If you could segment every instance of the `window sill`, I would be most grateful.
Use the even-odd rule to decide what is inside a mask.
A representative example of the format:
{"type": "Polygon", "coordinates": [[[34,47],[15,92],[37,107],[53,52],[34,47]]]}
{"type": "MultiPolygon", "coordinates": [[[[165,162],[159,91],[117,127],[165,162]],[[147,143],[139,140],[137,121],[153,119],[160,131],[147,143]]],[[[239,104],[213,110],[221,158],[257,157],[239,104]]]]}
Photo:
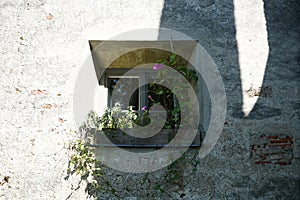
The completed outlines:
{"type": "MultiPolygon", "coordinates": [[[[201,147],[201,136],[198,130],[196,136],[191,144],[173,144],[168,145],[171,140],[173,139],[176,134],[176,130],[170,129],[162,129],[160,132],[153,136],[148,138],[140,138],[129,135],[119,129],[110,129],[102,131],[96,131],[94,135],[93,141],[91,142],[91,146],[96,147],[111,147],[134,148],[158,148],[167,147],[174,148],[183,147],[181,148],[188,147],[201,147]]],[[[194,131],[186,129],[186,133],[194,131]]]]}

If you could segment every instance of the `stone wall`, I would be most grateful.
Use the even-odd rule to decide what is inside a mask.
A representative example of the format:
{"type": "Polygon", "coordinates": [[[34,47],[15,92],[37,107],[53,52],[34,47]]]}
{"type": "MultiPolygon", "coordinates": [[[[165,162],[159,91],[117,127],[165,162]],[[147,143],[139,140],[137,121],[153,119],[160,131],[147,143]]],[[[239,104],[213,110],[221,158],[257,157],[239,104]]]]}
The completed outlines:
{"type": "MultiPolygon", "coordinates": [[[[73,116],[73,94],[77,76],[84,62],[90,53],[88,40],[107,40],[120,33],[141,28],[167,28],[179,31],[197,40],[205,48],[219,68],[225,86],[227,98],[227,113],[223,131],[214,149],[203,159],[197,158],[197,150],[193,149],[171,166],[151,173],[137,174],[124,173],[103,167],[109,184],[108,188],[98,199],[271,199],[299,199],[300,138],[299,133],[300,108],[299,81],[300,76],[299,59],[299,24],[297,20],[299,12],[299,2],[278,0],[274,1],[215,0],[135,1],[75,1],[21,0],[9,1],[1,0],[0,5],[0,108],[1,112],[0,169],[0,199],[86,199],[84,182],[78,190],[78,178],[65,179],[70,152],[66,148],[68,143],[78,137],[77,129],[73,116]],[[253,106],[244,107],[247,102],[253,106]],[[248,112],[248,116],[244,117],[244,112],[248,112]]],[[[166,39],[159,31],[151,40],[166,39]]],[[[135,40],[151,39],[146,36],[135,36],[135,40]]]]}

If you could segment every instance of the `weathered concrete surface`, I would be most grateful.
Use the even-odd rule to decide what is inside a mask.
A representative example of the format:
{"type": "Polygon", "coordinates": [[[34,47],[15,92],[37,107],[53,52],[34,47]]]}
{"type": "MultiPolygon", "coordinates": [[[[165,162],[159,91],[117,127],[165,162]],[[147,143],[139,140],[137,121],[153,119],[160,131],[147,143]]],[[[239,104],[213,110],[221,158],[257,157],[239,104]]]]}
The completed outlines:
{"type": "MultiPolygon", "coordinates": [[[[174,188],[160,179],[149,183],[164,183],[166,187],[164,193],[155,195],[159,199],[171,198],[178,199],[299,199],[299,150],[299,122],[300,118],[299,93],[299,26],[297,20],[299,13],[298,1],[264,1],[264,8],[268,36],[269,54],[263,82],[263,86],[272,87],[272,95],[267,97],[259,96],[254,108],[247,118],[243,117],[242,102],[242,90],[240,76],[239,53],[237,46],[233,1],[216,0],[194,1],[124,1],[58,1],[54,3],[46,0],[18,1],[8,1],[0,0],[0,107],[1,113],[0,122],[1,126],[0,155],[0,182],[7,175],[10,179],[0,186],[0,199],[65,199],[72,193],[71,199],[82,199],[86,197],[83,186],[75,192],[77,180],[64,180],[69,155],[64,145],[77,136],[72,130],[76,130],[72,114],[73,89],[77,75],[82,63],[89,53],[88,39],[104,40],[121,32],[138,28],[163,27],[178,30],[199,41],[212,57],[219,68],[226,88],[228,104],[228,111],[225,126],[221,137],[212,152],[197,165],[194,158],[186,168],[183,184],[175,182],[174,188]],[[265,135],[273,136],[285,134],[293,138],[293,150],[287,157],[293,156],[291,162],[286,165],[274,164],[255,164],[256,158],[251,153],[251,145],[258,145],[256,136],[265,135]],[[196,168],[196,175],[190,174],[196,168]]],[[[123,192],[121,196],[133,199],[147,198],[134,188],[140,178],[147,176],[152,181],[166,173],[166,169],[150,174],[134,175],[121,173],[106,169],[112,185],[123,192]],[[131,192],[124,192],[126,181],[131,192]]],[[[256,5],[249,4],[239,1],[241,9],[254,9],[256,5]]],[[[247,22],[239,22],[239,26],[252,30],[247,22]]],[[[149,184],[143,191],[152,191],[153,184],[149,184]]],[[[102,199],[111,199],[111,194],[107,193],[102,199]]],[[[239,34],[240,38],[247,37],[239,34]]],[[[155,191],[162,192],[156,187],[155,191]]]]}
{"type": "Polygon", "coordinates": [[[9,182],[0,186],[0,199],[65,199],[73,191],[72,199],[85,199],[84,187],[75,192],[71,189],[76,187],[76,180],[65,181],[64,178],[66,174],[68,155],[65,145],[77,136],[69,130],[76,130],[72,114],[73,89],[78,71],[89,53],[88,39],[107,39],[121,32],[135,28],[152,27],[158,28],[163,1],[122,2],[118,1],[67,1],[55,2],[43,0],[21,1],[6,1],[0,0],[0,61],[1,65],[0,70],[1,81],[0,86],[1,133],[0,148],[0,180],[5,176],[10,176],[9,182]]]}

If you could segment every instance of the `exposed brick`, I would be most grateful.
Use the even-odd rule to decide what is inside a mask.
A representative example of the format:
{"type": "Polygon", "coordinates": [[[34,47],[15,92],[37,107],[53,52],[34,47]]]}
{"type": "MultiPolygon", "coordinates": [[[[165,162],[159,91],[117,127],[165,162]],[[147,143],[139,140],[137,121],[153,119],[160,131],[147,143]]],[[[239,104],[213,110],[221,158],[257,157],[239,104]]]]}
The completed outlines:
{"type": "Polygon", "coordinates": [[[270,164],[287,165],[291,164],[291,162],[293,158],[293,139],[294,138],[289,135],[283,134],[272,134],[268,135],[266,134],[262,134],[262,135],[255,137],[252,145],[251,146],[251,156],[253,157],[255,165],[256,164],[270,164]]]}
{"type": "Polygon", "coordinates": [[[55,108],[59,108],[62,107],[55,103],[52,104],[44,104],[42,107],[42,108],[47,109],[55,108]]]}
{"type": "Polygon", "coordinates": [[[276,143],[278,144],[270,144],[267,146],[272,147],[281,147],[282,148],[294,146],[290,143],[283,143],[285,144],[281,143],[276,143]]]}
{"type": "Polygon", "coordinates": [[[52,105],[50,104],[44,104],[42,107],[42,108],[47,109],[51,109],[52,107],[52,105]]]}
{"type": "Polygon", "coordinates": [[[287,143],[292,139],[280,139],[278,140],[270,140],[271,145],[272,144],[277,143],[287,143]]]}
{"type": "Polygon", "coordinates": [[[45,17],[49,20],[52,20],[53,19],[53,15],[50,13],[45,17]]]}
{"type": "Polygon", "coordinates": [[[44,90],[36,89],[38,90],[33,90],[29,93],[32,95],[42,95],[42,94],[46,95],[49,93],[45,90],[44,90]]]}
{"type": "Polygon", "coordinates": [[[288,165],[288,163],[286,162],[277,162],[277,164],[282,165],[288,165]]]}
{"type": "Polygon", "coordinates": [[[275,135],[266,136],[270,139],[278,139],[278,136],[276,135],[275,135]]]}
{"type": "Polygon", "coordinates": [[[59,108],[60,106],[55,103],[53,105],[54,108],[59,108]]]}

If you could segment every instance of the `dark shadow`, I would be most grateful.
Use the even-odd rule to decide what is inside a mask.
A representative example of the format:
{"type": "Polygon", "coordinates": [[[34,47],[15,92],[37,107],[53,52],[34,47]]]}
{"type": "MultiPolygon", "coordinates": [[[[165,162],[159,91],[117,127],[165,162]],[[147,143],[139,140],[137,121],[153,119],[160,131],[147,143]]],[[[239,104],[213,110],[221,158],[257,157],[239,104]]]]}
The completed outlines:
{"type": "MultiPolygon", "coordinates": [[[[234,110],[233,107],[237,107],[239,111],[242,109],[242,98],[239,67],[238,60],[238,54],[236,40],[236,36],[234,18],[234,7],[232,1],[221,1],[217,2],[213,0],[197,1],[166,0],[162,13],[160,27],[174,30],[185,34],[195,40],[198,40],[200,45],[205,49],[212,58],[216,64],[218,66],[224,82],[226,93],[231,95],[227,95],[228,110],[234,110]]],[[[204,122],[203,127],[207,128],[209,122],[210,116],[204,116],[204,122]]],[[[205,108],[210,105],[209,96],[202,107],[205,108]]],[[[158,39],[168,39],[162,32],[158,39]]]]}
{"type": "Polygon", "coordinates": [[[187,195],[184,189],[188,183],[184,180],[186,176],[193,177],[196,175],[199,162],[197,159],[197,151],[190,149],[177,160],[167,167],[154,172],[142,173],[129,173],[118,171],[100,164],[102,176],[94,177],[98,185],[101,185],[101,188],[95,188],[92,184],[88,184],[86,188],[88,195],[100,200],[108,199],[121,200],[129,198],[150,200],[151,199],[180,199],[187,195]]]}
{"type": "MultiPolygon", "coordinates": [[[[261,127],[269,126],[263,123],[269,119],[273,120],[274,125],[278,122],[279,126],[284,125],[289,127],[285,133],[295,137],[299,134],[300,126],[300,97],[299,93],[300,83],[300,70],[299,59],[300,54],[299,50],[300,46],[300,25],[299,21],[300,13],[300,3],[296,0],[280,0],[272,1],[264,0],[264,9],[268,34],[269,54],[263,82],[262,86],[263,90],[260,96],[248,118],[261,120],[261,127]]],[[[265,182],[251,192],[251,196],[259,198],[267,194],[268,191],[281,191],[273,198],[294,199],[298,199],[300,195],[300,189],[299,175],[300,177],[299,165],[296,161],[297,157],[292,163],[289,175],[265,175],[265,182]]],[[[295,155],[300,152],[293,151],[295,155]]]]}
{"type": "MultiPolygon", "coordinates": [[[[162,13],[160,27],[177,31],[183,33],[195,40],[198,40],[199,44],[206,50],[218,67],[223,80],[226,92],[227,96],[227,109],[230,113],[237,105],[238,110],[242,110],[242,93],[239,68],[235,26],[234,17],[234,6],[232,0],[228,1],[218,1],[213,0],[197,1],[165,0],[165,4],[162,13]]],[[[194,191],[196,195],[199,199],[225,198],[224,194],[215,191],[215,183],[212,181],[214,176],[213,169],[210,175],[209,182],[201,182],[206,178],[205,176],[201,177],[202,172],[199,171],[196,176],[188,177],[184,177],[187,180],[195,184],[189,189],[194,191]],[[210,188],[208,193],[207,188],[210,188]]],[[[202,114],[202,125],[206,132],[211,116],[202,114]]],[[[204,96],[200,96],[205,100],[202,104],[202,110],[203,110],[210,106],[210,97],[204,96]]],[[[167,39],[162,30],[158,39],[167,39]]],[[[209,94],[208,92],[202,91],[202,94],[209,94]]],[[[202,88],[207,91],[207,85],[202,88]]],[[[205,74],[200,75],[205,77],[205,74]]]]}
{"type": "MultiPolygon", "coordinates": [[[[227,97],[227,113],[226,121],[232,122],[231,128],[232,134],[238,134],[242,132],[236,129],[240,126],[233,123],[237,122],[245,125],[245,130],[250,129],[248,123],[255,122],[264,126],[264,122],[270,119],[275,123],[278,122],[288,124],[299,130],[299,116],[300,110],[299,97],[300,80],[299,53],[299,32],[299,2],[295,0],[291,1],[278,0],[274,1],[264,1],[265,14],[267,23],[268,39],[270,51],[261,91],[257,102],[247,118],[242,111],[242,92],[240,76],[240,69],[238,61],[238,54],[234,16],[234,6],[232,0],[222,1],[211,0],[195,1],[165,0],[165,4],[162,13],[160,27],[175,30],[183,33],[198,41],[206,50],[219,68],[225,86],[227,97]]],[[[300,173],[298,171],[295,176],[290,176],[283,182],[283,176],[278,176],[266,175],[265,181],[258,184],[257,181],[253,181],[248,188],[248,195],[257,198],[264,198],[268,192],[276,190],[283,193],[276,196],[279,198],[298,198],[299,194],[299,181],[296,180],[300,173]],[[273,182],[273,188],[268,188],[269,182],[273,182]]],[[[214,197],[224,198],[227,197],[237,198],[241,195],[233,191],[237,190],[232,186],[228,194],[222,194],[214,190],[215,186],[213,182],[209,184],[213,189],[214,197]]],[[[194,187],[198,187],[199,196],[204,195],[202,189],[206,185],[202,183],[194,187]]],[[[238,183],[238,174],[232,179],[233,183],[238,183]]],[[[162,32],[159,39],[166,39],[162,32]]],[[[230,146],[232,153],[234,153],[234,148],[230,146]]],[[[235,173],[232,169],[227,168],[230,172],[235,173]]],[[[215,177],[212,170],[211,178],[215,177]]],[[[225,173],[225,177],[230,176],[225,173]]],[[[295,169],[300,166],[294,166],[295,169]]]]}
{"type": "MultiPolygon", "coordinates": [[[[244,123],[244,119],[256,119],[257,124],[265,119],[275,117],[288,124],[289,120],[299,120],[299,112],[294,111],[300,109],[299,97],[295,97],[292,91],[299,85],[300,74],[299,61],[299,28],[298,21],[299,7],[297,1],[265,1],[265,11],[267,24],[270,53],[263,84],[263,88],[269,88],[268,92],[274,91],[265,95],[262,93],[249,116],[244,118],[242,111],[242,93],[234,17],[234,6],[232,0],[219,1],[213,0],[192,1],[172,0],[165,0],[161,18],[160,27],[175,30],[183,33],[198,41],[206,50],[219,68],[225,87],[227,95],[227,120],[233,123],[237,121],[244,123]],[[281,89],[284,94],[288,96],[283,99],[271,97],[280,94],[281,89]],[[287,85],[281,84],[286,79],[287,85]]],[[[266,177],[263,183],[251,179],[248,172],[241,168],[250,168],[244,165],[239,166],[233,162],[227,157],[225,163],[215,154],[199,165],[197,158],[197,151],[191,150],[169,167],[153,172],[137,174],[123,173],[103,166],[103,179],[96,180],[104,186],[103,190],[93,190],[87,187],[88,193],[100,199],[124,199],[128,197],[135,197],[139,199],[153,199],[157,198],[166,199],[187,199],[194,197],[201,199],[227,198],[234,199],[242,199],[241,191],[247,191],[248,198],[264,198],[270,191],[283,191],[278,198],[296,199],[299,195],[299,182],[296,178],[289,175],[284,180],[282,176],[272,176],[266,177]],[[246,175],[240,174],[236,172],[242,170],[246,175]],[[227,179],[227,185],[220,183],[227,179]],[[219,190],[215,190],[217,184],[219,190]],[[223,175],[220,171],[224,171],[223,175]]],[[[236,146],[229,146],[234,143],[228,142],[227,149],[225,144],[223,150],[218,151],[228,151],[233,154],[236,146]]],[[[235,134],[242,133],[236,130],[235,124],[231,124],[231,132],[235,134]]],[[[166,40],[165,36],[161,34],[158,39],[166,40]]],[[[229,140],[236,136],[230,135],[229,140]]],[[[236,163],[243,162],[235,159],[236,163]]]]}

